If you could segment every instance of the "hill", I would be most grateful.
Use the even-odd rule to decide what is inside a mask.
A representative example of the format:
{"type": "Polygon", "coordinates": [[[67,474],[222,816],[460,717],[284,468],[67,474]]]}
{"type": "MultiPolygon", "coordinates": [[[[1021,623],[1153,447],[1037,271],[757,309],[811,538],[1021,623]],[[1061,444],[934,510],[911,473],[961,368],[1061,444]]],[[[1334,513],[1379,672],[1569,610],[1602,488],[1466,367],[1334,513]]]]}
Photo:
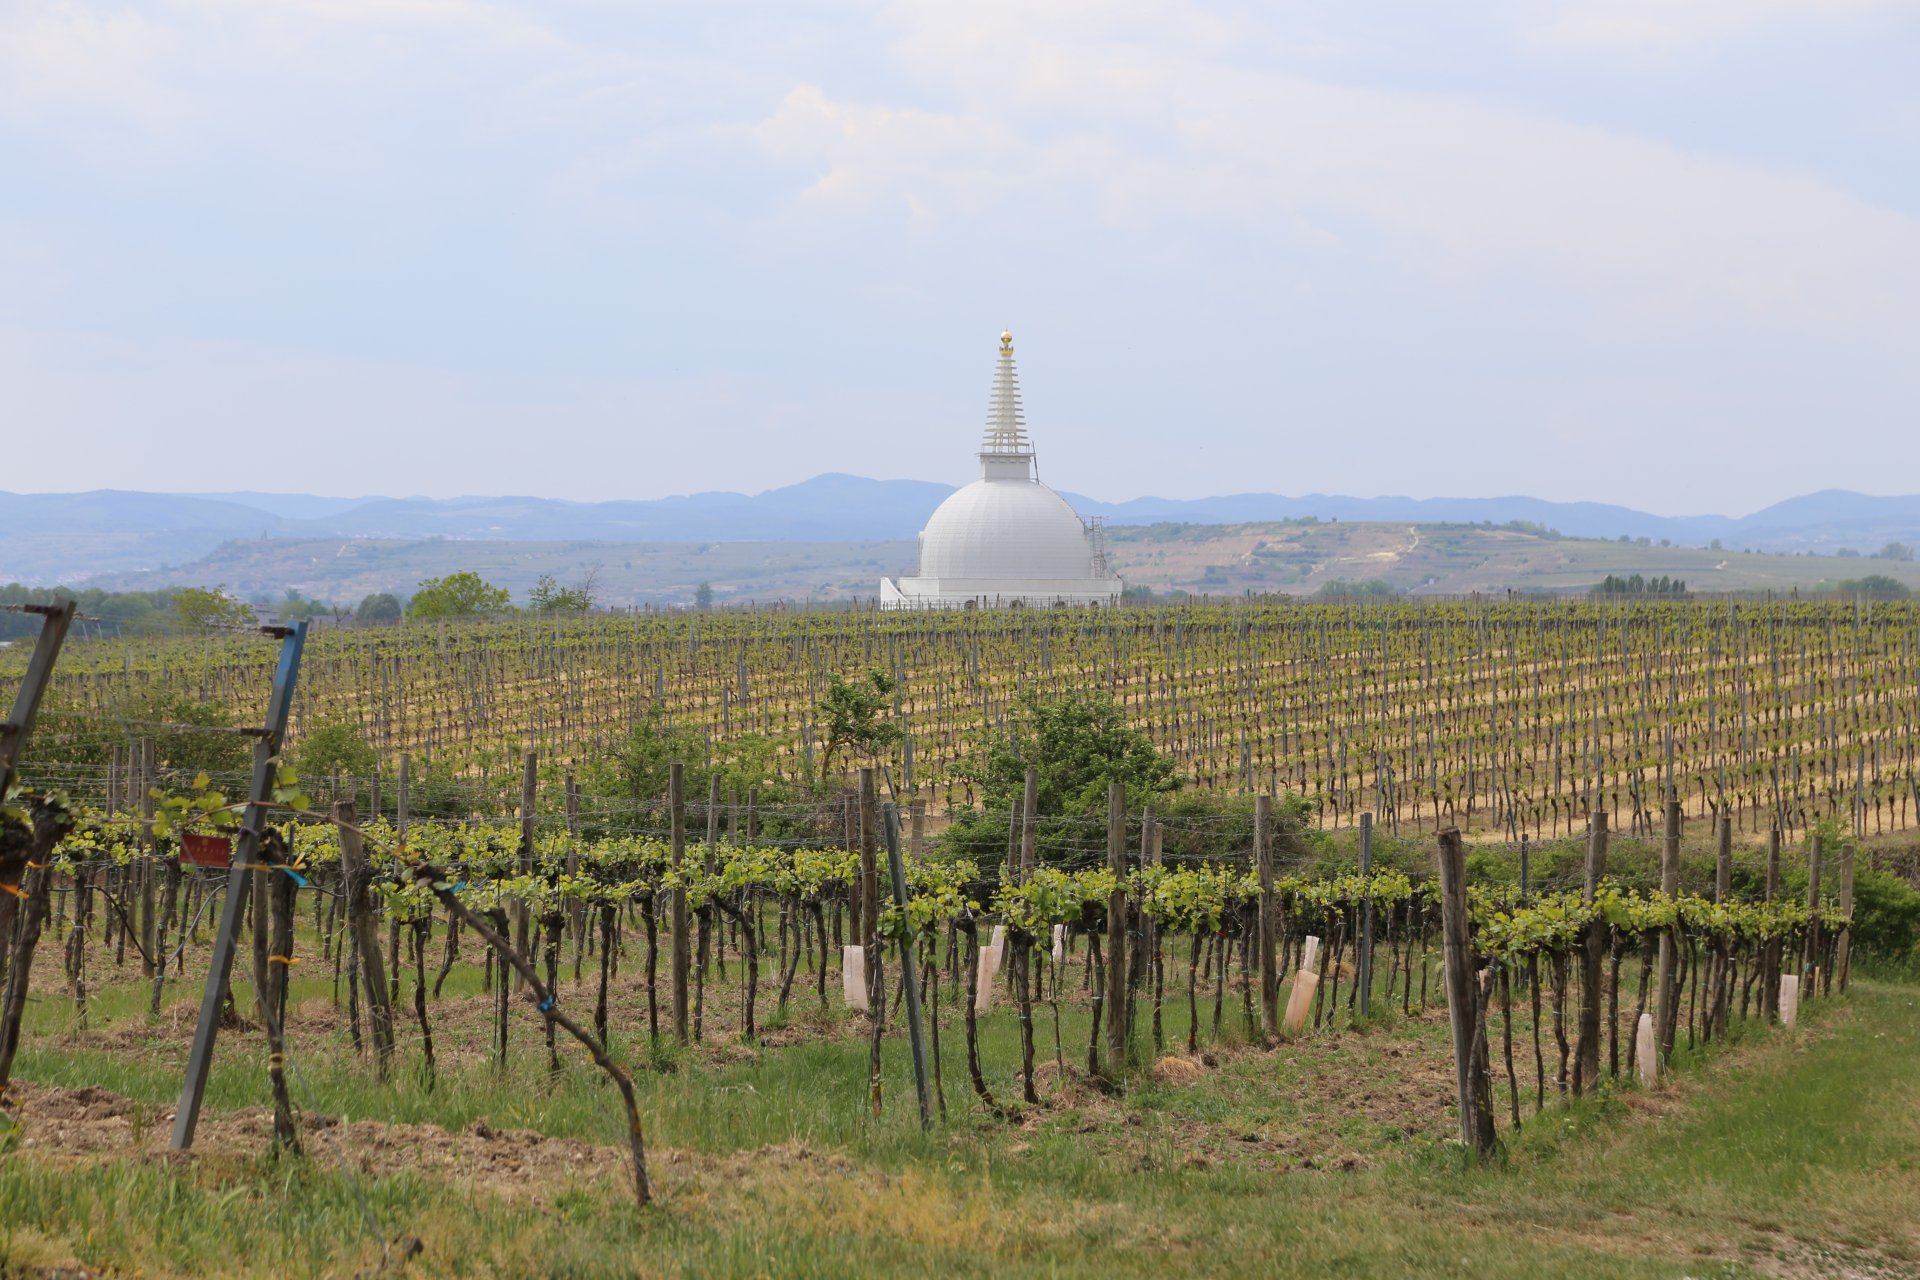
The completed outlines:
{"type": "MultiPolygon", "coordinates": [[[[385,540],[434,538],[541,543],[870,542],[911,539],[952,487],[928,482],[827,474],[757,494],[709,492],[645,501],[585,503],[524,496],[332,498],[244,491],[185,495],[108,491],[72,494],[0,494],[0,580],[80,584],[107,575],[193,562],[236,538],[385,540]]],[[[1524,496],[1426,499],[1252,493],[1186,500],[1144,497],[1116,503],[1068,493],[1082,515],[1102,517],[1115,528],[1158,524],[1237,525],[1301,519],[1422,525],[1527,522],[1578,538],[1642,538],[1698,548],[1713,544],[1763,551],[1875,550],[1892,540],[1920,544],[1920,497],[1878,498],[1837,490],[1796,497],[1747,516],[1661,517],[1614,504],[1553,502],[1524,496]]]]}
{"type": "MultiPolygon", "coordinates": [[[[1293,521],[1225,525],[1165,524],[1110,530],[1110,559],[1132,587],[1216,595],[1255,593],[1312,594],[1340,581],[1376,583],[1416,594],[1454,595],[1507,590],[1584,590],[1611,574],[1679,577],[1703,591],[1807,590],[1879,572],[1920,590],[1920,564],[1804,555],[1741,553],[1573,538],[1526,527],[1293,521]]],[[[251,599],[279,600],[290,587],[312,598],[352,603],[373,592],[410,593],[421,580],[467,569],[509,589],[517,601],[546,573],[568,584],[592,574],[599,600],[612,606],[686,604],[701,582],[711,583],[719,601],[849,601],[874,596],[879,577],[912,570],[917,550],[912,540],[645,542],[424,538],[315,538],[235,538],[192,563],[160,570],[98,575],[89,584],[116,590],[218,584],[251,599]]]]}

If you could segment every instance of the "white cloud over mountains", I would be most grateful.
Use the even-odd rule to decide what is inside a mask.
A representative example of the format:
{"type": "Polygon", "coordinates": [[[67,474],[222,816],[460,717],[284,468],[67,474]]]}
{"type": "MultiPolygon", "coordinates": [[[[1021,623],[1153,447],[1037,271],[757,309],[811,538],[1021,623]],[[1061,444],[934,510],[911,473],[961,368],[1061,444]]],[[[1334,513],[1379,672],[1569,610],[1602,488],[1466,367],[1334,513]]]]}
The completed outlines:
{"type": "Polygon", "coordinates": [[[1256,489],[1606,497],[1666,510],[1743,510],[1818,485],[1912,489],[1920,376],[1911,359],[1920,276],[1920,178],[1898,169],[1920,96],[1898,73],[1920,49],[1920,15],[1895,0],[1490,3],[1439,16],[1423,6],[968,3],[665,5],[191,0],[134,7],[70,0],[0,11],[0,213],[0,359],[39,419],[99,448],[7,487],[190,486],[151,424],[186,424],[203,445],[299,463],[298,488],[605,497],[780,484],[820,470],[952,478],[964,473],[998,326],[1016,328],[1038,434],[1058,482],[1111,497],[1256,489]],[[324,447],[329,424],[427,471],[376,483],[324,447]],[[499,470],[529,431],[554,445],[499,470]],[[258,425],[278,416],[290,430],[262,447],[258,425]]]}

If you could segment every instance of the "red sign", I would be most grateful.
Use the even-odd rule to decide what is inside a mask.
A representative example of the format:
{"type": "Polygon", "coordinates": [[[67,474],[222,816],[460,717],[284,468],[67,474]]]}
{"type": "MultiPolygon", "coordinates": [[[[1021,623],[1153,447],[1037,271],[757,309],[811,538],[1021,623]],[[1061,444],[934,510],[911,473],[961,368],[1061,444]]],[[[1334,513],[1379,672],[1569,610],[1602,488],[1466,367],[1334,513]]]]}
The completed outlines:
{"type": "Polygon", "coordinates": [[[184,864],[206,867],[230,867],[232,860],[233,843],[231,836],[198,834],[184,831],[181,836],[180,861],[184,864]]]}

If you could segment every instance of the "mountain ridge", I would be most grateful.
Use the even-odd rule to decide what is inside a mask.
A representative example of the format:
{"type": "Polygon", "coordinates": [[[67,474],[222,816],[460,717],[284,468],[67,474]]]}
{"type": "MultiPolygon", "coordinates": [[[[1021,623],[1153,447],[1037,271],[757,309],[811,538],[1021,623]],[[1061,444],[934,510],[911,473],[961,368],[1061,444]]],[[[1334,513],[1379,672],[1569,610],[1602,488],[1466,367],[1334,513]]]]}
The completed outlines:
{"type": "MultiPolygon", "coordinates": [[[[472,495],[447,499],[377,496],[353,498],[246,491],[182,494],[107,489],[65,494],[0,494],[0,581],[83,583],[95,577],[192,561],[237,538],[363,538],[633,542],[852,541],[911,539],[952,486],[926,480],[880,480],[833,471],[753,494],[716,490],[652,499],[587,502],[522,495],[472,495]]],[[[1144,496],[1113,503],[1062,490],[1079,513],[1119,526],[1165,523],[1210,525],[1300,520],[1476,524],[1536,523],[1572,537],[1667,540],[1677,545],[1792,551],[1876,550],[1889,541],[1920,542],[1920,495],[1879,497],[1842,490],[1821,490],[1775,503],[1747,515],[1659,516],[1612,502],[1562,502],[1519,495],[1476,498],[1243,493],[1185,500],[1144,496]]]]}

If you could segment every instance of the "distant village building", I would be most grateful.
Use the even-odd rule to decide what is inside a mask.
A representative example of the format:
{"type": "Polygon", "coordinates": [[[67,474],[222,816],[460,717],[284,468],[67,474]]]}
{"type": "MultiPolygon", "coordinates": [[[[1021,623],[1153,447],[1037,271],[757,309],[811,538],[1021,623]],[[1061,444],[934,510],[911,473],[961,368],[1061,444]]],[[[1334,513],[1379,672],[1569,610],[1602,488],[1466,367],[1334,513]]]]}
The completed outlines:
{"type": "Polygon", "coordinates": [[[1107,568],[1103,530],[1098,519],[1085,523],[1065,500],[1038,479],[1035,453],[1025,429],[1014,365],[1012,335],[1003,331],[985,435],[979,453],[981,477],[952,494],[938,507],[919,537],[920,560],[917,576],[880,580],[880,603],[886,609],[955,608],[998,606],[1110,605],[1118,602],[1124,584],[1107,568]]]}

